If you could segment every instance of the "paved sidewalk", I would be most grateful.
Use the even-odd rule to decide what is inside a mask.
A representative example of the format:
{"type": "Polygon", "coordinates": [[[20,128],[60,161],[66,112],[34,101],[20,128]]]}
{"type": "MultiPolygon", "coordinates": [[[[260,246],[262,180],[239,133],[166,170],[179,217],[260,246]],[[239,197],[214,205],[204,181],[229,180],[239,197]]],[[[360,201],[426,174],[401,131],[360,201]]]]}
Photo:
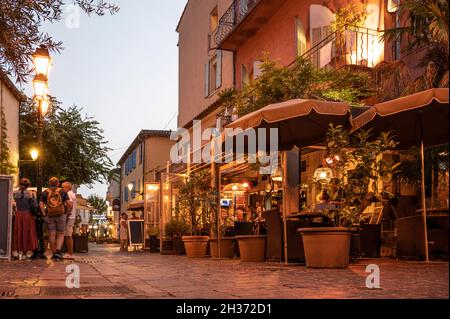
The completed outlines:
{"type": "Polygon", "coordinates": [[[326,270],[308,268],[296,265],[285,266],[277,263],[243,263],[238,259],[229,260],[189,259],[185,256],[177,256],[154,254],[147,252],[135,252],[121,253],[115,245],[90,245],[90,254],[79,254],[75,261],[62,261],[54,262],[50,260],[0,262],[0,298],[178,298],[328,298],[449,298],[449,270],[447,262],[434,262],[427,264],[420,262],[397,261],[390,259],[362,260],[346,269],[326,270]],[[380,267],[381,277],[381,289],[367,289],[365,283],[367,274],[365,270],[368,264],[376,264],[380,267]],[[66,289],[66,265],[77,264],[80,270],[80,288],[66,289]]]}

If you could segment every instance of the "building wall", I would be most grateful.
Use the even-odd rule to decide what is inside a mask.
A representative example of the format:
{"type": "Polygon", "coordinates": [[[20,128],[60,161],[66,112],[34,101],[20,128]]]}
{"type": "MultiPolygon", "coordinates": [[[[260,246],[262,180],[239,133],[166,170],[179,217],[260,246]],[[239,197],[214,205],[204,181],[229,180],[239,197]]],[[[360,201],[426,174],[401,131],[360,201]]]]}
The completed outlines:
{"type": "MultiPolygon", "coordinates": [[[[150,137],[145,142],[145,176],[142,182],[155,182],[155,178],[156,171],[162,168],[166,167],[167,163],[170,159],[170,153],[171,147],[177,142],[167,137],[150,137]]],[[[141,188],[143,192],[144,186],[142,183],[141,188]]]]}
{"type": "MultiPolygon", "coordinates": [[[[19,107],[20,103],[18,99],[14,96],[11,90],[0,79],[0,103],[3,107],[3,110],[5,115],[7,130],[10,154],[10,162],[17,167],[19,158],[19,107]]],[[[16,185],[18,181],[18,174],[14,174],[14,185],[16,185]]]]}
{"type": "Polygon", "coordinates": [[[215,50],[209,51],[209,38],[208,36],[211,31],[210,24],[210,14],[217,5],[218,11],[218,17],[220,18],[230,5],[233,0],[189,0],[186,7],[177,29],[179,36],[179,100],[178,127],[183,127],[191,120],[215,101],[218,97],[217,93],[221,90],[233,86],[233,54],[230,52],[222,51],[222,66],[221,70],[222,78],[222,84],[219,89],[205,97],[205,66],[215,53],[215,50]]]}
{"type": "MultiPolygon", "coordinates": [[[[256,34],[249,39],[237,50],[235,59],[236,81],[237,88],[241,90],[242,76],[242,66],[244,66],[251,75],[254,71],[254,62],[262,58],[265,53],[269,54],[270,58],[277,61],[283,65],[288,65],[295,61],[297,55],[296,32],[296,17],[300,20],[305,31],[308,51],[311,47],[311,41],[310,26],[317,23],[319,16],[310,17],[310,5],[322,5],[334,12],[338,9],[352,3],[362,3],[358,0],[333,0],[329,1],[317,0],[302,1],[294,0],[287,0],[271,18],[258,30],[256,34]]],[[[380,10],[379,27],[383,29],[383,0],[370,0],[366,3],[378,5],[380,10]]],[[[374,24],[370,26],[374,29],[374,24]]]]}
{"type": "Polygon", "coordinates": [[[131,153],[136,149],[137,156],[136,163],[136,167],[132,171],[127,174],[125,170],[126,166],[122,163],[120,163],[121,167],[121,178],[120,182],[121,202],[121,212],[126,212],[128,204],[133,200],[133,196],[137,196],[139,194],[135,193],[131,194],[128,189],[128,184],[134,182],[136,186],[132,191],[139,191],[139,180],[142,184],[143,176],[143,162],[140,161],[140,147],[139,145],[129,152],[131,153]],[[127,193],[128,194],[128,198],[124,195],[127,193]]]}

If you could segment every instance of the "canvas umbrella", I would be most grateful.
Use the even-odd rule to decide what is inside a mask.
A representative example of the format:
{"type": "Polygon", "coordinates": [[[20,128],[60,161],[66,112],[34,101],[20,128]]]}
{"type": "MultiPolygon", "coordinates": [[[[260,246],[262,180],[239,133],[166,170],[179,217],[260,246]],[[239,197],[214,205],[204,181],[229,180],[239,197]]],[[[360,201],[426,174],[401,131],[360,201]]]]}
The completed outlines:
{"type": "MultiPolygon", "coordinates": [[[[302,99],[293,99],[287,101],[268,105],[258,110],[248,114],[229,124],[225,129],[241,129],[243,132],[229,136],[227,131],[225,130],[222,137],[223,142],[228,138],[237,139],[240,134],[245,134],[249,129],[270,128],[277,129],[278,133],[278,141],[277,146],[279,150],[289,150],[296,146],[300,148],[317,144],[323,142],[330,123],[337,125],[342,125],[347,128],[351,128],[351,115],[349,103],[302,99]]],[[[286,209],[283,209],[284,235],[284,250],[285,262],[288,263],[287,249],[286,216],[286,209]]],[[[265,151],[269,149],[269,134],[266,134],[267,138],[265,151]]]]}
{"type": "Polygon", "coordinates": [[[399,143],[399,149],[405,149],[420,144],[421,156],[421,190],[422,212],[424,228],[425,258],[429,261],[428,251],[427,232],[424,169],[424,148],[448,143],[449,125],[448,121],[449,109],[449,88],[437,88],[428,90],[404,97],[382,103],[376,104],[367,111],[354,119],[352,131],[363,129],[371,129],[371,133],[377,135],[382,132],[393,131],[395,138],[399,143]]]}

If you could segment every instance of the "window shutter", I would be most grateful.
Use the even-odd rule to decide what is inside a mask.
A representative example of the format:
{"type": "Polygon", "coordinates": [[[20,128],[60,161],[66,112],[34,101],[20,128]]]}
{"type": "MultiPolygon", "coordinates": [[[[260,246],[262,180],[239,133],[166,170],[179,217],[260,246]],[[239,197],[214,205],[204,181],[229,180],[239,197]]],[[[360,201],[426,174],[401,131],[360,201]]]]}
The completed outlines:
{"type": "Polygon", "coordinates": [[[205,64],[205,96],[206,98],[209,94],[209,69],[210,65],[208,60],[208,63],[205,64]]]}
{"type": "Polygon", "coordinates": [[[132,154],[132,168],[135,169],[136,167],[136,150],[134,150],[132,154]]]}
{"type": "Polygon", "coordinates": [[[216,74],[216,88],[217,88],[221,87],[222,83],[222,52],[221,50],[217,50],[216,53],[216,69],[217,67],[216,74]]]}

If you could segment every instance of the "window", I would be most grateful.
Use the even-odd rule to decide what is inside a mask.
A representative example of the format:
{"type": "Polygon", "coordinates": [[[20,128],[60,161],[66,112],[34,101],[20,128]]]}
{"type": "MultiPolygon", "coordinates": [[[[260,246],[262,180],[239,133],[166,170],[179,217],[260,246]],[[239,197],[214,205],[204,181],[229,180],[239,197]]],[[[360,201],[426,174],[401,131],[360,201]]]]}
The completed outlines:
{"type": "Polygon", "coordinates": [[[222,50],[216,50],[216,54],[205,64],[205,97],[207,97],[213,93],[219,88],[221,87],[222,81],[222,50]]]}
{"type": "Polygon", "coordinates": [[[217,5],[212,11],[210,14],[210,33],[211,33],[217,28],[218,24],[218,10],[217,5]]]}
{"type": "Polygon", "coordinates": [[[257,79],[261,74],[261,63],[263,62],[256,60],[258,61],[254,61],[253,68],[253,79],[257,79]]]}
{"type": "Polygon", "coordinates": [[[241,68],[241,76],[242,74],[241,83],[241,88],[243,88],[250,83],[250,76],[248,71],[244,65],[242,65],[241,68]]]}
{"type": "Polygon", "coordinates": [[[139,163],[141,164],[143,160],[143,143],[140,144],[139,153],[139,163]]]}
{"type": "Polygon", "coordinates": [[[137,150],[134,150],[131,157],[132,167],[132,169],[135,169],[136,168],[136,164],[137,150]]]}
{"type": "Polygon", "coordinates": [[[301,56],[306,52],[307,48],[306,35],[305,30],[301,21],[297,16],[295,19],[296,34],[295,32],[296,38],[296,44],[297,56],[301,56]]]}

